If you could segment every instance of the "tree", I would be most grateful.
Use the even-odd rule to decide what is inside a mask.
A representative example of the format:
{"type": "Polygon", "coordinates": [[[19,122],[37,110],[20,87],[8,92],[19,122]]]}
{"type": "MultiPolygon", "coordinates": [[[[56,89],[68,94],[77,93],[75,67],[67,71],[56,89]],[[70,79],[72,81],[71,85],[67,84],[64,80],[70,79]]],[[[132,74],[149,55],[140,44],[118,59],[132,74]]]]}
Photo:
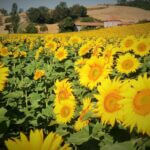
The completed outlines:
{"type": "Polygon", "coordinates": [[[38,31],[36,27],[35,27],[33,23],[29,24],[26,28],[26,33],[37,33],[38,31]]]}
{"type": "Polygon", "coordinates": [[[58,24],[59,28],[59,31],[62,32],[67,32],[76,31],[77,29],[74,23],[72,18],[70,17],[68,17],[66,18],[58,24]]]}
{"type": "Polygon", "coordinates": [[[16,3],[13,3],[11,13],[11,20],[13,32],[16,33],[19,26],[19,23],[20,19],[18,13],[18,7],[16,3]]]}
{"type": "Polygon", "coordinates": [[[0,12],[5,16],[9,15],[8,14],[7,9],[6,11],[3,7],[1,10],[0,8],[0,12]]]}
{"type": "Polygon", "coordinates": [[[50,13],[48,8],[43,6],[42,6],[38,8],[30,8],[27,10],[27,14],[31,22],[36,23],[41,23],[39,24],[48,23],[53,23],[53,19],[50,13]]]}
{"type": "Polygon", "coordinates": [[[54,21],[60,21],[69,16],[70,15],[70,11],[68,7],[67,6],[66,2],[60,2],[55,8],[53,12],[53,15],[54,21]]]}
{"type": "Polygon", "coordinates": [[[25,12],[24,11],[21,7],[19,10],[19,13],[25,12]]]}
{"type": "Polygon", "coordinates": [[[71,17],[74,19],[79,17],[83,17],[87,16],[87,11],[86,7],[76,4],[77,5],[74,5],[71,7],[70,8],[71,17]]]}

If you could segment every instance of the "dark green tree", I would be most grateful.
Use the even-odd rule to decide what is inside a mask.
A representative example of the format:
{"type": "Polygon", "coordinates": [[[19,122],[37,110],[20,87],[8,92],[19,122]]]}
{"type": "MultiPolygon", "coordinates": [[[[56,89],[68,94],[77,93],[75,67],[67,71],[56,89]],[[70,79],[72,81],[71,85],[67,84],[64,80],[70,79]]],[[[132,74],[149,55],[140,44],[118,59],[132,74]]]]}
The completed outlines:
{"type": "Polygon", "coordinates": [[[77,5],[72,5],[74,6],[70,7],[70,14],[73,19],[80,17],[83,17],[87,16],[87,8],[83,6],[76,4],[77,5]]]}
{"type": "Polygon", "coordinates": [[[29,33],[38,33],[38,31],[34,24],[32,23],[31,23],[26,27],[26,31],[24,32],[29,33]]]}
{"type": "Polygon", "coordinates": [[[3,7],[1,10],[0,8],[0,12],[5,16],[9,15],[8,14],[7,9],[6,11],[3,7]]]}
{"type": "Polygon", "coordinates": [[[20,16],[19,18],[18,11],[18,7],[16,3],[13,3],[11,13],[11,20],[13,32],[16,33],[19,26],[20,16]]]}
{"type": "Polygon", "coordinates": [[[66,18],[58,24],[59,28],[59,32],[67,32],[76,31],[77,29],[74,23],[72,18],[70,17],[68,17],[66,18]]]}
{"type": "Polygon", "coordinates": [[[67,2],[60,2],[55,8],[53,12],[53,15],[54,21],[58,22],[69,16],[70,16],[70,11],[66,3],[67,2]]]}

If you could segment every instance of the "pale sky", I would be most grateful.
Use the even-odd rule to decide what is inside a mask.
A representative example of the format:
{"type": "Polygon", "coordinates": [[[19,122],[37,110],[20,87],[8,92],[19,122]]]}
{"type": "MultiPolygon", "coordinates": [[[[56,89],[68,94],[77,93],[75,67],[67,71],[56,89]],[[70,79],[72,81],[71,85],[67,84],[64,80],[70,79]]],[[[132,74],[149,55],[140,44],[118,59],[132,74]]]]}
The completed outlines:
{"type": "Polygon", "coordinates": [[[31,7],[34,7],[45,6],[49,8],[56,8],[54,7],[62,1],[65,1],[69,7],[70,6],[74,4],[87,5],[103,4],[104,3],[116,3],[117,0],[0,0],[0,8],[4,8],[9,11],[11,10],[11,7],[13,3],[17,3],[19,9],[20,8],[24,8],[22,9],[26,10],[31,7]]]}

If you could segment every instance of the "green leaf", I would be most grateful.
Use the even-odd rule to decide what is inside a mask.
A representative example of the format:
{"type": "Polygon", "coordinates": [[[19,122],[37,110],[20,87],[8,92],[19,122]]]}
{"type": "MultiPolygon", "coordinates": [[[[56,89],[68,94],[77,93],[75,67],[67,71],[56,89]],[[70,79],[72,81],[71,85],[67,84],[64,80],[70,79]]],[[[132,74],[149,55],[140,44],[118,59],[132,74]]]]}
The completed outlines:
{"type": "Polygon", "coordinates": [[[62,128],[64,127],[62,127],[61,126],[57,128],[56,133],[57,133],[62,136],[64,136],[70,133],[66,130],[62,128]]]}
{"type": "Polygon", "coordinates": [[[8,118],[5,117],[5,113],[8,111],[4,108],[0,108],[0,122],[2,122],[6,120],[8,118]]]}
{"type": "Polygon", "coordinates": [[[28,98],[29,98],[30,101],[32,105],[32,108],[38,107],[40,105],[38,103],[41,99],[42,98],[40,94],[36,93],[31,93],[28,98]]]}
{"type": "Polygon", "coordinates": [[[102,123],[101,125],[98,121],[93,128],[92,133],[92,137],[98,140],[99,140],[99,137],[101,137],[105,135],[105,132],[102,131],[103,125],[102,127],[102,123]]]}
{"type": "Polygon", "coordinates": [[[136,149],[131,141],[126,141],[128,142],[116,143],[112,145],[106,145],[100,149],[103,150],[136,150],[136,149]]]}
{"type": "Polygon", "coordinates": [[[17,99],[18,98],[19,98],[23,96],[23,91],[14,91],[16,92],[11,92],[6,95],[5,98],[13,98],[11,99],[15,98],[17,99]]]}
{"type": "Polygon", "coordinates": [[[86,127],[84,128],[80,131],[76,133],[70,135],[69,139],[68,137],[68,142],[73,144],[80,145],[85,142],[89,140],[90,137],[89,132],[89,127],[86,127]]]}
{"type": "Polygon", "coordinates": [[[85,120],[87,120],[93,116],[93,114],[90,110],[89,112],[87,112],[83,118],[83,122],[85,120]]]}

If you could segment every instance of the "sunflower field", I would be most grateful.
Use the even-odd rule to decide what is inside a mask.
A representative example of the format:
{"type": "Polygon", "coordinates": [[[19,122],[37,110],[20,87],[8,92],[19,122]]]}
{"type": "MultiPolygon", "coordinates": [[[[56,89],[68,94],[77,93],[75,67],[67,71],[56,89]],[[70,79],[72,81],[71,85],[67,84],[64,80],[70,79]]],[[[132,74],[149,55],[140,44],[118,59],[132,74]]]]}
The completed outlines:
{"type": "Polygon", "coordinates": [[[150,23],[142,24],[80,32],[57,34],[20,34],[0,35],[0,150],[146,150],[150,149],[150,23]]]}

